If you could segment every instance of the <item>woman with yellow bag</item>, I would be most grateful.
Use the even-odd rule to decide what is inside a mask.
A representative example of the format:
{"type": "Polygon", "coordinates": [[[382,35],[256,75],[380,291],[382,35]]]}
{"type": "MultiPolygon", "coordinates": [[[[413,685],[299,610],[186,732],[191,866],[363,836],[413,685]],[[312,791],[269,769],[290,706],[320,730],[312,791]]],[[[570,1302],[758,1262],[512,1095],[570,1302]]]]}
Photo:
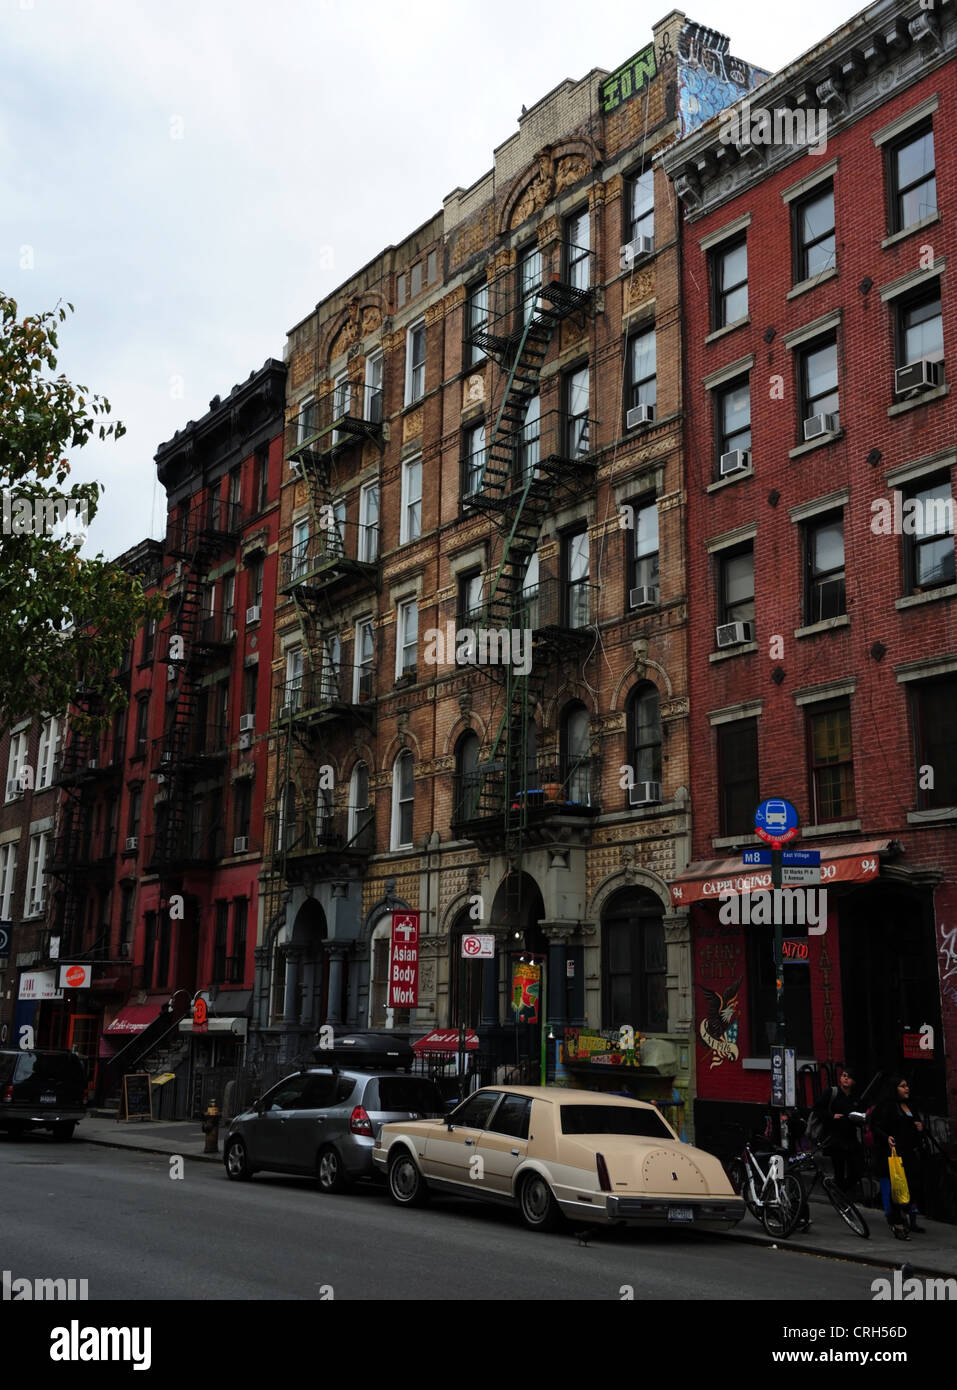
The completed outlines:
{"type": "Polygon", "coordinates": [[[910,1088],[907,1079],[899,1079],[886,1100],[876,1108],[871,1118],[871,1128],[878,1152],[887,1158],[890,1199],[885,1210],[896,1239],[910,1240],[910,1232],[924,1233],[925,1229],[916,1223],[922,1189],[920,1159],[920,1151],[923,1141],[923,1126],[910,1104],[910,1088]]]}

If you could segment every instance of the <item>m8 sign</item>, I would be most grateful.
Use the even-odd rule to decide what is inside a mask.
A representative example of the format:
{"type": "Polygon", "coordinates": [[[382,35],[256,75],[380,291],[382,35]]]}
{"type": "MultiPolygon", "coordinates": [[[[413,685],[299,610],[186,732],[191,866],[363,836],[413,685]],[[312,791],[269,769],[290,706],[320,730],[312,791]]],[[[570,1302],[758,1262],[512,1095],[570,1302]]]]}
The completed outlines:
{"type": "Polygon", "coordinates": [[[417,1008],[418,998],[419,921],[420,913],[414,912],[394,912],[392,924],[388,1003],[390,1008],[417,1008]]]}

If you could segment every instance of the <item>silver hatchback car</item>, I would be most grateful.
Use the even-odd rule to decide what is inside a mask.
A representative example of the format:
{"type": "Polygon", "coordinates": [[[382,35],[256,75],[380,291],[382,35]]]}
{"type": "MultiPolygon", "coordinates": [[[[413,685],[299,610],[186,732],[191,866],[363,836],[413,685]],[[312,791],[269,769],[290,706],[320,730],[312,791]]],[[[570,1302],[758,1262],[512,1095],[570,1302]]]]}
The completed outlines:
{"type": "Polygon", "coordinates": [[[419,1076],[391,1072],[315,1067],[290,1075],[257,1100],[253,1107],[230,1121],[222,1150],[228,1178],[244,1181],[260,1170],[315,1176],[322,1192],[344,1192],[354,1180],[375,1175],[371,1156],[382,1124],[443,1115],[446,1106],[434,1082],[419,1076]]]}

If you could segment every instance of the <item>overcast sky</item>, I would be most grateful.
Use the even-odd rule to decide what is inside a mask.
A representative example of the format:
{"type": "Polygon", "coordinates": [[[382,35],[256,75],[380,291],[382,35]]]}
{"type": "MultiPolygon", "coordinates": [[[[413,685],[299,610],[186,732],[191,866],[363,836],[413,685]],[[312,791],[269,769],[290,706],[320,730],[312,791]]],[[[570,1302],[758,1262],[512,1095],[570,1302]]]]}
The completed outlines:
{"type": "MultiPolygon", "coordinates": [[[[270,356],[282,358],[286,331],[383,246],[398,241],[433,214],[453,187],[469,185],[492,165],[492,150],[517,129],[517,115],[565,78],[579,79],[595,66],[613,70],[651,40],[651,25],[669,12],[666,0],[492,0],[468,4],[411,0],[0,0],[0,286],[29,314],[69,299],[77,312],[60,330],[60,366],[71,379],[107,396],[129,433],[117,444],[89,446],[75,458],[75,479],[98,478],[107,488],[85,550],[112,556],[165,528],[165,494],[155,481],[154,449],[270,356]]],[[[772,72],[786,65],[862,8],[848,0],[806,0],[794,9],[757,0],[695,0],[684,13],[731,37],[731,52],[772,72]]]]}

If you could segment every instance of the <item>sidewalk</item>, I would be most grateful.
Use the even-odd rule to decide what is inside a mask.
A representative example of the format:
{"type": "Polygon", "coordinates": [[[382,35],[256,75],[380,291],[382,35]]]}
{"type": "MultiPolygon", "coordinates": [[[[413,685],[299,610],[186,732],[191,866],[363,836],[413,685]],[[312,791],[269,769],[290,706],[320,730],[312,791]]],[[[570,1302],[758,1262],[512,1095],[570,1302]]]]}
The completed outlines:
{"type": "MultiPolygon", "coordinates": [[[[912,1235],[909,1243],[896,1240],[891,1234],[881,1210],[860,1207],[872,1235],[866,1240],[851,1233],[825,1198],[816,1192],[811,1202],[811,1229],[780,1242],[768,1238],[761,1225],[748,1214],[726,1235],[726,1239],[840,1258],[893,1270],[907,1263],[908,1274],[957,1277],[957,1226],[921,1219],[920,1224],[926,1227],[925,1235],[912,1235]]],[[[180,1155],[187,1159],[222,1165],[222,1154],[203,1154],[204,1137],[200,1122],[154,1121],[117,1122],[111,1119],[86,1117],[76,1129],[76,1139],[89,1143],[165,1155],[180,1155]]],[[[225,1127],[220,1127],[220,1149],[225,1127]]]]}

